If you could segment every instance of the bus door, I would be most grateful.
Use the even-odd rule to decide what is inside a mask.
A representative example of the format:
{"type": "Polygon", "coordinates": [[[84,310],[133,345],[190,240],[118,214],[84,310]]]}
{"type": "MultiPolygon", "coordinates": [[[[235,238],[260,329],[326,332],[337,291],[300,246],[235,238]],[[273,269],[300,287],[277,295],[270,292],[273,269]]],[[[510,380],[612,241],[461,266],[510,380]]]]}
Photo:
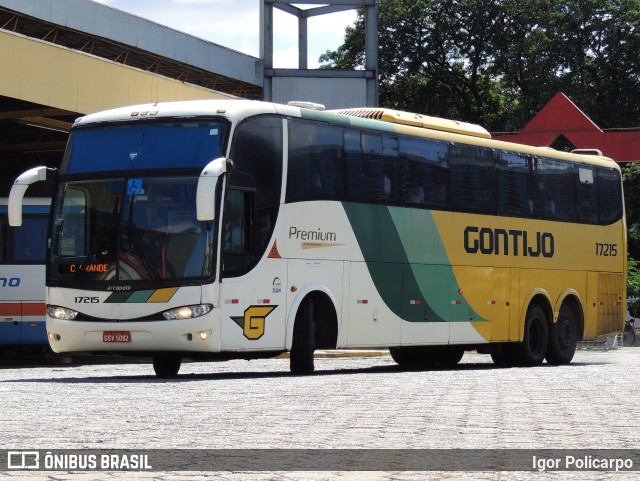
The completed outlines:
{"type": "Polygon", "coordinates": [[[245,350],[284,349],[285,339],[286,296],[284,287],[287,282],[287,261],[271,251],[277,252],[277,247],[273,247],[266,256],[262,251],[258,241],[261,237],[260,227],[264,220],[260,218],[254,220],[254,198],[255,190],[232,189],[228,191],[223,221],[222,238],[222,278],[220,288],[221,322],[221,340],[222,350],[234,351],[245,350]]]}

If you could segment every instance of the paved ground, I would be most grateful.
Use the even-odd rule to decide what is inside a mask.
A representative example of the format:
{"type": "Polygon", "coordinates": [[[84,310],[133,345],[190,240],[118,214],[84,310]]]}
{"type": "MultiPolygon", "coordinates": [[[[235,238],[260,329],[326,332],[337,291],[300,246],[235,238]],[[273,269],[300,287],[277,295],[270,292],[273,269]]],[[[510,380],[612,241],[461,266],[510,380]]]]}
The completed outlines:
{"type": "MultiPolygon", "coordinates": [[[[494,367],[489,357],[468,352],[457,369],[411,372],[399,370],[388,355],[359,357],[326,357],[316,360],[317,374],[306,378],[289,375],[287,359],[184,364],[177,381],[156,380],[150,364],[94,364],[27,367],[11,366],[0,368],[0,449],[184,449],[347,448],[467,449],[635,449],[640,447],[640,420],[638,408],[640,348],[579,351],[570,366],[502,369],[494,367]]],[[[100,472],[38,472],[13,471],[0,473],[0,479],[95,480],[131,479],[186,480],[216,479],[341,480],[371,479],[392,480],[447,479],[639,479],[639,473],[568,472],[560,473],[510,472],[241,472],[150,472],[122,473],[100,472]]]]}

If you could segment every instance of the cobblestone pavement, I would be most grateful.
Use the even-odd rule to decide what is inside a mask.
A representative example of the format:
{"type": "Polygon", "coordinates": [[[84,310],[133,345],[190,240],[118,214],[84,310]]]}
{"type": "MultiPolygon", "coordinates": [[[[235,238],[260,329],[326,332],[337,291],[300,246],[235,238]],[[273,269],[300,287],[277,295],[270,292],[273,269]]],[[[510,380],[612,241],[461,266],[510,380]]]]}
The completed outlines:
{"type": "MultiPolygon", "coordinates": [[[[399,370],[389,356],[327,357],[316,360],[316,376],[302,377],[289,375],[287,359],[183,364],[178,380],[157,380],[149,363],[61,365],[28,367],[8,366],[0,367],[0,449],[194,449],[238,448],[245,449],[284,448],[415,448],[635,449],[640,446],[640,418],[637,414],[640,352],[637,347],[606,350],[579,350],[572,365],[557,367],[545,365],[534,368],[496,368],[488,357],[468,352],[456,369],[412,372],[399,370]]],[[[87,480],[137,479],[144,480],[264,479],[291,480],[410,480],[433,479],[471,480],[554,479],[639,479],[639,473],[574,472],[550,473],[520,472],[164,472],[38,472],[13,471],[0,473],[0,479],[87,480]]]]}

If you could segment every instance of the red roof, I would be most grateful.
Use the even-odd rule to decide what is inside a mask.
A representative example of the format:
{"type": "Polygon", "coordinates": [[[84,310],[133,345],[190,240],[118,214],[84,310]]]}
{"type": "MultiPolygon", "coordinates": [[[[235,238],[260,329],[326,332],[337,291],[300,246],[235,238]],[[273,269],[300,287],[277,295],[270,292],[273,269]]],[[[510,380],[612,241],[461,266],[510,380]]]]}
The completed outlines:
{"type": "Polygon", "coordinates": [[[640,161],[640,129],[614,130],[606,131],[600,128],[579,109],[567,96],[559,91],[545,106],[519,133],[509,134],[501,133],[491,136],[495,139],[535,146],[550,146],[561,134],[578,149],[598,149],[606,156],[611,158],[618,162],[640,161]]]}

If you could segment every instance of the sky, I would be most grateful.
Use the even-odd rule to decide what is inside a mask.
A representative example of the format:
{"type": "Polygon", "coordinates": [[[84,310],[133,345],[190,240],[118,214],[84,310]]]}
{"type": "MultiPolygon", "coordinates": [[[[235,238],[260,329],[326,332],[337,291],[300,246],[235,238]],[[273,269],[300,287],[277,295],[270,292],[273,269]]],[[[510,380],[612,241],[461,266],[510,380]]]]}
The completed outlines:
{"type": "MultiPolygon", "coordinates": [[[[209,41],[255,57],[259,57],[259,5],[261,0],[93,0],[98,2],[209,41]]],[[[354,23],[356,16],[356,10],[348,11],[308,18],[308,68],[318,68],[318,57],[328,50],[334,50],[343,43],[346,27],[354,23]]],[[[298,22],[297,17],[274,8],[274,68],[298,68],[298,22]]]]}

